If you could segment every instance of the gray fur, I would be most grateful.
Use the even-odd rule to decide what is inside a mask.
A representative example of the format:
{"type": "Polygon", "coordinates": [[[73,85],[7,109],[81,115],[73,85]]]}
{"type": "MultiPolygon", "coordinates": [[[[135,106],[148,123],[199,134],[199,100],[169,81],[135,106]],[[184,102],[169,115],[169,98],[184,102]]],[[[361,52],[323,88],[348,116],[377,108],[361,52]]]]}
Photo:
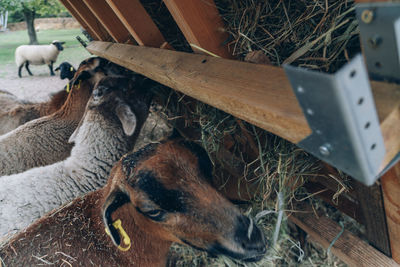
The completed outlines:
{"type": "MultiPolygon", "coordinates": [[[[101,112],[95,107],[90,107],[93,97],[88,103],[82,123],[73,136],[75,144],[71,152],[71,156],[65,160],[48,166],[35,168],[19,174],[0,177],[0,236],[20,230],[53,209],[80,196],[104,186],[114,163],[124,154],[132,149],[142,123],[138,123],[133,136],[127,136],[124,132],[121,122],[115,114],[101,112]]],[[[122,100],[115,98],[119,104],[122,100]]]]}

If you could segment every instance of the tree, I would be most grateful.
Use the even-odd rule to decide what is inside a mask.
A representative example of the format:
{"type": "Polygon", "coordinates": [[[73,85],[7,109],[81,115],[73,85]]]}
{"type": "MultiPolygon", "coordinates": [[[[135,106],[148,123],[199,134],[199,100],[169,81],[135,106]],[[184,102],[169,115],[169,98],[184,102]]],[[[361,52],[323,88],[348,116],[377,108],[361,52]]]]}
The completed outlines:
{"type": "Polygon", "coordinates": [[[38,16],[53,16],[62,13],[67,13],[65,8],[59,1],[55,0],[0,0],[0,11],[5,10],[16,12],[21,12],[26,23],[30,44],[38,44],[36,33],[34,25],[34,19],[38,16]]]}

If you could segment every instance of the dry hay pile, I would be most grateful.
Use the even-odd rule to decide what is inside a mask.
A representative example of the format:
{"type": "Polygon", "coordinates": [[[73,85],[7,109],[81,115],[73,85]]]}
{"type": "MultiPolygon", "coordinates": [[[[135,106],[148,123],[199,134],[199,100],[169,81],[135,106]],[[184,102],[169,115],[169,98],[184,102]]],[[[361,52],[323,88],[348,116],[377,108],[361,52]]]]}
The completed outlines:
{"type": "MultiPolygon", "coordinates": [[[[270,244],[269,253],[261,262],[243,265],[225,257],[211,258],[204,253],[182,246],[174,246],[170,253],[170,266],[274,266],[278,265],[321,266],[344,266],[341,262],[327,254],[324,250],[309,244],[302,248],[297,240],[296,233],[290,230],[284,212],[295,209],[294,202],[304,201],[312,204],[317,209],[330,209],[312,198],[301,186],[307,178],[320,173],[320,164],[317,160],[292,144],[259,128],[253,126],[221,111],[162,86],[157,92],[160,104],[164,107],[160,112],[170,124],[180,129],[181,134],[202,144],[209,154],[214,164],[214,175],[217,187],[233,199],[232,191],[240,191],[240,199],[247,199],[249,194],[253,197],[249,204],[241,205],[244,211],[254,217],[264,229],[270,244]]],[[[243,60],[250,51],[262,51],[271,63],[279,66],[286,63],[327,72],[334,72],[350,59],[354,54],[359,52],[358,26],[355,16],[353,1],[310,0],[283,1],[279,0],[215,0],[230,36],[226,42],[233,54],[243,60]]],[[[170,44],[178,51],[192,51],[163,3],[159,0],[145,0],[143,4],[170,44]]]]}

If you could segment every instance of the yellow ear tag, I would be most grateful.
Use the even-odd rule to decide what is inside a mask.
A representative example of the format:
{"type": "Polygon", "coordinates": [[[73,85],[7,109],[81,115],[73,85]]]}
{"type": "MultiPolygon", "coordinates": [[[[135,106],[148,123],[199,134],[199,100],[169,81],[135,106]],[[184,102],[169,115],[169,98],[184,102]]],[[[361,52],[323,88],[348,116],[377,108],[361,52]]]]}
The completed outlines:
{"type": "Polygon", "coordinates": [[[80,79],[77,87],[77,89],[79,89],[81,85],[81,81],[80,79]]]}
{"type": "Polygon", "coordinates": [[[71,73],[73,71],[73,67],[71,65],[70,69],[71,73]]]}
{"type": "Polygon", "coordinates": [[[70,91],[70,84],[68,83],[67,85],[66,92],[69,93],[70,91]]]}
{"type": "MultiPolygon", "coordinates": [[[[123,247],[120,245],[117,247],[122,251],[128,251],[131,247],[131,241],[128,235],[125,231],[122,226],[122,223],[120,219],[119,219],[112,223],[112,224],[119,232],[122,237],[122,239],[123,243],[128,247],[123,247]]],[[[105,227],[105,231],[110,237],[111,235],[108,229],[106,228],[105,227]]]]}

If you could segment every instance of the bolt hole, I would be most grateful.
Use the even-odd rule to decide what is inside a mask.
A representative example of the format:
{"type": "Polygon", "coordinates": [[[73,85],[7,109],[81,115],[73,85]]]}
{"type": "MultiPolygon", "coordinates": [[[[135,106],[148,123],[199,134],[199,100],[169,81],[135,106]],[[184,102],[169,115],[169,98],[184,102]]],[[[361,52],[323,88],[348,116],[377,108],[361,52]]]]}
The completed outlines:
{"type": "Polygon", "coordinates": [[[208,61],[205,59],[201,61],[203,62],[201,63],[206,63],[208,61]]]}
{"type": "Polygon", "coordinates": [[[364,98],[360,97],[362,98],[359,98],[358,103],[358,105],[362,105],[364,101],[364,98]]]}
{"type": "Polygon", "coordinates": [[[350,73],[350,77],[353,78],[354,78],[356,74],[356,70],[352,70],[350,73]]]}
{"type": "Polygon", "coordinates": [[[382,66],[381,62],[376,62],[375,65],[376,68],[381,68],[382,66]]]}
{"type": "Polygon", "coordinates": [[[375,143],[371,146],[371,150],[374,150],[376,148],[376,144],[375,143]]]}
{"type": "Polygon", "coordinates": [[[368,129],[370,126],[370,122],[367,122],[365,125],[365,129],[368,129]]]}

